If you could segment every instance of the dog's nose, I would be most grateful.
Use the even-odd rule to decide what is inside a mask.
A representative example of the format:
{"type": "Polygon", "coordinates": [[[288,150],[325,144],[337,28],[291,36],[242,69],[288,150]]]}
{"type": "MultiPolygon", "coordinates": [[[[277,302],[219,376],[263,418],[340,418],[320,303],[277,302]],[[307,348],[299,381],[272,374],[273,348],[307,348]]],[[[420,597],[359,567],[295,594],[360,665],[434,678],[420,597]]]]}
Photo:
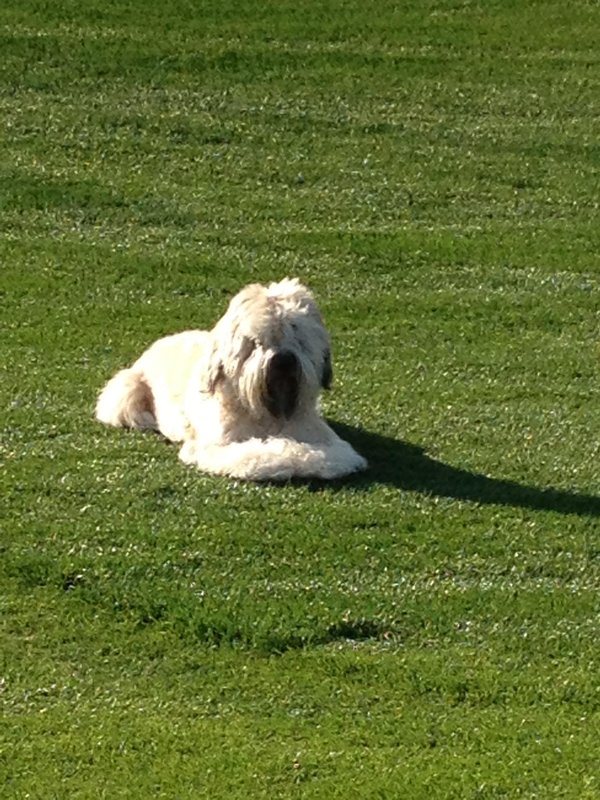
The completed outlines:
{"type": "Polygon", "coordinates": [[[277,418],[284,417],[288,419],[292,416],[298,403],[300,375],[300,362],[293,352],[284,350],[274,353],[269,362],[266,377],[266,389],[265,404],[270,413],[277,418]]]}
{"type": "Polygon", "coordinates": [[[289,370],[295,370],[297,366],[298,362],[297,356],[291,351],[281,351],[276,353],[272,356],[271,363],[272,368],[283,372],[289,370]]]}

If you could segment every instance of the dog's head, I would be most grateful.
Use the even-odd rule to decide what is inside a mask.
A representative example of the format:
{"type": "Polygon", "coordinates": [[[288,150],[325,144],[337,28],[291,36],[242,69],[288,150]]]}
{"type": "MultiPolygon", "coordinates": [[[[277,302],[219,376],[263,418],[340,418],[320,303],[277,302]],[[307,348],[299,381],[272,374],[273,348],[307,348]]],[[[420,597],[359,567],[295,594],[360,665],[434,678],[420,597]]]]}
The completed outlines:
{"type": "Polygon", "coordinates": [[[321,389],[330,387],[332,379],[330,341],[317,306],[310,292],[295,279],[286,279],[266,287],[256,284],[245,287],[231,300],[228,310],[212,331],[213,347],[204,372],[206,379],[206,391],[214,392],[218,390],[231,394],[254,416],[263,417],[266,413],[275,418],[289,419],[301,408],[315,403],[321,389]]]}

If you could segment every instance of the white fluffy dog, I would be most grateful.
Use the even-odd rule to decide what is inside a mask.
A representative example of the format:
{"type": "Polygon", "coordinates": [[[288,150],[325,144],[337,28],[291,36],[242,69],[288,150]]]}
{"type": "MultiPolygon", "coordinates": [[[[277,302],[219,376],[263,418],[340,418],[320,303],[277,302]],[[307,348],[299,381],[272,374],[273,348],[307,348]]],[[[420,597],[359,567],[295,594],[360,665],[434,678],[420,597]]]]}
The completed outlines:
{"type": "Polygon", "coordinates": [[[226,312],[211,331],[188,331],[159,339],[129,368],[118,372],[105,386],[98,399],[95,416],[108,425],[158,430],[169,440],[182,443],[180,459],[205,471],[250,480],[286,480],[294,477],[332,479],[367,468],[366,460],[326,424],[319,412],[318,400],[321,389],[330,387],[332,373],[329,337],[312,294],[294,278],[266,286],[248,285],[232,299],[226,312]]]}

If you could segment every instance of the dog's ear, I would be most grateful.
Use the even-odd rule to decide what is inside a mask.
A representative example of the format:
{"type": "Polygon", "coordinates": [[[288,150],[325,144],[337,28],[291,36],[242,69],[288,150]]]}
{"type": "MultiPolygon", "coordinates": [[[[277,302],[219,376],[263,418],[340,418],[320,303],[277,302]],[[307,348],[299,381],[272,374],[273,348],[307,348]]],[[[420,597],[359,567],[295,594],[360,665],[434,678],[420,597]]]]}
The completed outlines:
{"type": "Polygon", "coordinates": [[[332,381],[333,377],[332,362],[331,357],[331,352],[328,348],[324,353],[321,382],[322,387],[327,390],[331,388],[332,381]]]}
{"type": "Polygon", "coordinates": [[[224,373],[224,369],[222,361],[216,359],[210,366],[207,378],[207,385],[208,391],[212,394],[214,394],[217,385],[223,377],[224,373]]]}
{"type": "Polygon", "coordinates": [[[222,360],[219,355],[217,346],[213,346],[200,372],[201,391],[207,393],[214,394],[217,385],[223,377],[223,373],[224,368],[222,360]]]}

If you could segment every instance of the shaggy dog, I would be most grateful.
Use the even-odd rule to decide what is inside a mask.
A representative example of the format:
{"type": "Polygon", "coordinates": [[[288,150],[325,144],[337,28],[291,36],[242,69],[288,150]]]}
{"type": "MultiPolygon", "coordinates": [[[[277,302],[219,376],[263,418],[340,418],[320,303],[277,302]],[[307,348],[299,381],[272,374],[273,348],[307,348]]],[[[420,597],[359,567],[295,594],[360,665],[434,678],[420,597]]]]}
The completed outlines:
{"type": "Polygon", "coordinates": [[[130,368],[120,371],[106,384],[97,401],[96,415],[99,420],[113,426],[157,430],[171,441],[181,442],[180,459],[204,471],[249,480],[286,480],[294,477],[332,479],[366,468],[366,460],[326,424],[319,412],[318,400],[321,389],[331,387],[332,371],[329,336],[311,293],[294,278],[266,286],[249,284],[232,299],[226,312],[211,331],[187,331],[157,340],[130,368]]]}

